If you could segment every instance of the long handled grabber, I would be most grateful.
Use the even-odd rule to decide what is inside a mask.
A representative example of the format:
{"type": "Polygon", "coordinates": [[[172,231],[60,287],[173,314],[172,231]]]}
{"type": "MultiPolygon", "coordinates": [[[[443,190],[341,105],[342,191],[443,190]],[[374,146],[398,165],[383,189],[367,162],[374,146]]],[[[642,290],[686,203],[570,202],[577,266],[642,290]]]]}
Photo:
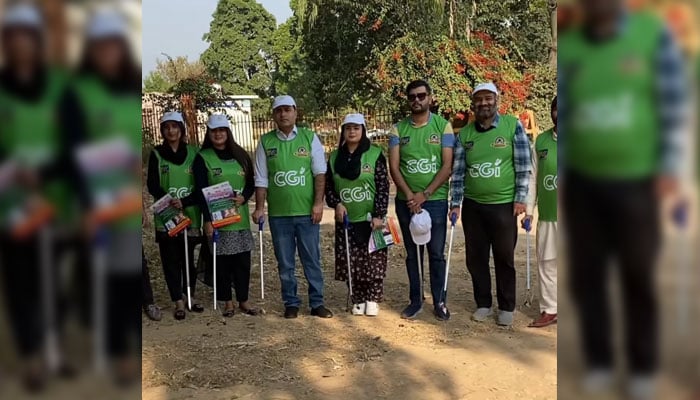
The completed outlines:
{"type": "Polygon", "coordinates": [[[106,228],[100,226],[97,229],[95,240],[93,244],[93,277],[92,282],[93,304],[92,312],[93,312],[94,327],[93,360],[95,370],[101,374],[106,372],[107,368],[107,357],[105,349],[106,336],[107,332],[105,315],[107,314],[106,290],[107,270],[107,254],[111,239],[106,228]]]}
{"type": "Polygon", "coordinates": [[[527,290],[526,299],[524,305],[526,307],[531,307],[533,295],[531,289],[531,266],[530,243],[530,233],[532,228],[531,223],[531,218],[526,218],[523,222],[523,227],[526,232],[526,286],[527,290]]]}
{"type": "Polygon", "coordinates": [[[423,257],[421,253],[421,246],[417,244],[416,243],[417,258],[418,260],[419,272],[421,276],[420,288],[421,292],[422,300],[425,301],[424,284],[425,279],[424,278],[423,257]]]}
{"type": "Polygon", "coordinates": [[[261,299],[264,299],[264,279],[263,256],[263,236],[264,222],[264,218],[265,217],[261,216],[258,221],[259,229],[259,246],[260,268],[260,275],[261,295],[261,299]]]}
{"type": "Polygon", "coordinates": [[[187,290],[187,302],[188,310],[192,311],[191,310],[192,305],[191,298],[190,272],[189,269],[189,259],[188,236],[188,230],[186,227],[183,231],[184,238],[185,260],[185,270],[187,290]]]}
{"type": "Polygon", "coordinates": [[[219,234],[218,229],[214,229],[213,234],[213,309],[217,311],[217,243],[219,238],[219,234]]]}
{"type": "Polygon", "coordinates": [[[447,289],[448,280],[452,249],[453,244],[454,232],[457,219],[457,215],[454,213],[450,215],[451,226],[450,239],[448,249],[448,253],[446,265],[445,276],[441,298],[440,302],[438,306],[446,313],[447,311],[446,303],[447,289]]]}
{"type": "Polygon", "coordinates": [[[686,240],[688,221],[688,205],[687,201],[682,201],[674,207],[672,215],[677,229],[678,237],[676,241],[678,245],[676,252],[678,273],[678,281],[679,287],[677,291],[677,299],[678,303],[677,314],[677,319],[678,331],[683,337],[688,333],[689,309],[689,283],[692,282],[691,267],[691,248],[686,240]]]}
{"type": "Polygon", "coordinates": [[[58,346],[58,337],[55,311],[54,307],[56,303],[53,281],[53,258],[51,230],[50,226],[44,226],[39,232],[40,248],[40,256],[42,299],[42,306],[46,327],[46,333],[44,341],[46,361],[49,369],[52,372],[56,371],[60,363],[60,356],[58,346]]]}
{"type": "Polygon", "coordinates": [[[345,234],[346,254],[347,265],[348,281],[348,291],[346,305],[346,311],[351,311],[350,306],[352,295],[352,283],[351,262],[350,257],[349,234],[349,220],[346,212],[343,216],[343,222],[345,234]]]}

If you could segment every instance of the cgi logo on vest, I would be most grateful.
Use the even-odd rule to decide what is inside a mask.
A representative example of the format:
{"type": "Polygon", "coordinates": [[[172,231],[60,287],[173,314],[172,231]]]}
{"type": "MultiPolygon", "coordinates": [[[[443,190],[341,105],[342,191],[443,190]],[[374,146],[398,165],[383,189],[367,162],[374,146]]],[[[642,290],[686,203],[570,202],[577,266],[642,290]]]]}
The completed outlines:
{"type": "Polygon", "coordinates": [[[363,187],[347,188],[342,189],[339,194],[342,202],[344,203],[363,202],[371,200],[372,196],[369,184],[364,184],[363,187]]]}
{"type": "Polygon", "coordinates": [[[289,186],[306,186],[305,168],[302,167],[299,171],[280,171],[275,174],[273,179],[276,186],[280,187],[289,186]]]}
{"type": "Polygon", "coordinates": [[[434,154],[430,160],[426,159],[410,160],[407,163],[407,169],[408,173],[415,174],[422,174],[437,173],[437,158],[434,154]]]}
{"type": "Polygon", "coordinates": [[[548,191],[552,191],[557,190],[557,186],[558,176],[556,175],[547,175],[544,177],[543,184],[544,188],[548,191]]]}
{"type": "Polygon", "coordinates": [[[498,159],[493,163],[488,162],[479,164],[473,164],[469,169],[469,175],[473,178],[488,178],[495,177],[497,178],[501,176],[501,169],[500,165],[502,161],[501,159],[498,159]]]}
{"type": "Polygon", "coordinates": [[[187,187],[182,187],[178,188],[173,187],[169,188],[169,193],[172,197],[180,199],[184,198],[190,195],[191,193],[191,188],[187,187]]]}

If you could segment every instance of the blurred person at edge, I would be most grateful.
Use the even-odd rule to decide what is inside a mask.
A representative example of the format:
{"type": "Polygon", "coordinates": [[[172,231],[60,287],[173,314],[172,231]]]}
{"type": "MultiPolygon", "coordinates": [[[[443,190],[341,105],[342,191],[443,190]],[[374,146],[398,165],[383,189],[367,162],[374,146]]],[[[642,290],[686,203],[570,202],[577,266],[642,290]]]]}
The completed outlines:
{"type": "MultiPolygon", "coordinates": [[[[60,133],[55,122],[61,95],[65,89],[67,77],[57,69],[47,66],[44,58],[45,38],[44,23],[38,8],[27,3],[6,8],[2,18],[1,36],[2,42],[2,59],[6,62],[0,72],[0,163],[13,162],[19,172],[8,188],[0,191],[0,269],[4,285],[2,290],[16,347],[23,364],[23,382],[26,388],[33,391],[43,388],[49,371],[42,353],[46,330],[49,325],[42,308],[41,279],[48,278],[54,284],[57,280],[43,275],[41,265],[42,232],[66,233],[55,228],[66,228],[69,217],[69,192],[66,179],[61,172],[61,153],[59,142],[60,133]],[[36,194],[47,201],[54,210],[54,218],[51,224],[42,225],[31,233],[16,236],[11,229],[15,220],[11,211],[19,208],[21,204],[29,204],[36,194]]],[[[51,235],[49,246],[52,257],[55,261],[59,235],[51,235]]],[[[63,363],[58,370],[62,375],[72,370],[63,363]]],[[[26,209],[27,215],[31,220],[37,209],[26,209]]],[[[50,302],[60,308],[59,297],[53,297],[50,302]]]]}
{"type": "Polygon", "coordinates": [[[567,247],[570,288],[578,316],[586,373],[581,386],[585,393],[596,394],[612,389],[614,366],[609,298],[607,292],[610,261],[614,258],[621,278],[625,347],[628,369],[626,396],[633,399],[655,399],[659,346],[658,302],[654,287],[654,276],[660,242],[659,203],[678,190],[683,140],[683,110],[687,96],[682,57],[669,31],[656,16],[645,12],[628,12],[622,0],[578,0],[583,14],[580,26],[574,27],[560,36],[558,50],[559,169],[563,171],[561,185],[567,247]]]}
{"type": "MultiPolygon", "coordinates": [[[[121,14],[110,10],[104,10],[92,15],[87,24],[84,51],[75,82],[65,95],[61,112],[63,128],[70,148],[75,149],[112,140],[124,140],[129,150],[129,167],[116,172],[132,181],[135,187],[140,183],[142,172],[141,167],[140,66],[132,57],[128,40],[128,26],[121,14]]],[[[142,250],[141,236],[142,210],[138,210],[115,220],[96,225],[92,217],[97,209],[93,192],[105,189],[111,182],[88,177],[83,169],[79,174],[78,192],[85,212],[86,239],[91,244],[97,242],[106,255],[104,287],[91,287],[92,276],[99,267],[95,264],[78,275],[78,285],[88,293],[84,307],[93,307],[95,296],[105,296],[106,309],[100,311],[104,316],[106,350],[112,364],[117,384],[131,384],[140,380],[140,348],[129,348],[129,343],[141,344],[141,284],[142,260],[137,254],[142,250]]]]}

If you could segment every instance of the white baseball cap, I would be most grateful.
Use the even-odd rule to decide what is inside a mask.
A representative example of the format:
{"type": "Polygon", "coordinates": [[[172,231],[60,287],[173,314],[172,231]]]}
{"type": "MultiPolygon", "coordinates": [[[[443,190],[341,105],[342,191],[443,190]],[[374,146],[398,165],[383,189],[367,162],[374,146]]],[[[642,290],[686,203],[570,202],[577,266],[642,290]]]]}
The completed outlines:
{"type": "Polygon", "coordinates": [[[207,127],[210,129],[222,128],[226,128],[231,129],[230,123],[226,115],[222,114],[211,114],[207,122],[207,127]]]}
{"type": "Polygon", "coordinates": [[[42,18],[40,13],[36,6],[26,3],[22,3],[7,8],[2,19],[2,27],[6,28],[23,27],[35,29],[41,29],[43,24],[42,18]]]}
{"type": "Polygon", "coordinates": [[[419,245],[423,245],[428,243],[431,239],[431,233],[432,223],[430,215],[427,210],[421,210],[421,212],[413,215],[411,219],[409,227],[412,238],[415,244],[419,245]]]}
{"type": "Polygon", "coordinates": [[[493,93],[497,96],[499,94],[497,89],[494,83],[490,82],[485,82],[487,83],[481,83],[476,86],[472,93],[472,96],[476,94],[477,92],[482,91],[488,91],[493,93]]]}
{"type": "Polygon", "coordinates": [[[174,111],[170,111],[172,112],[167,112],[162,115],[160,122],[161,124],[168,121],[172,121],[179,122],[184,124],[184,120],[181,113],[174,111]]]}
{"type": "Polygon", "coordinates": [[[86,37],[93,40],[115,37],[122,38],[127,38],[129,31],[125,17],[117,11],[106,10],[102,10],[95,13],[91,18],[87,26],[86,37]]]}
{"type": "Polygon", "coordinates": [[[296,105],[295,101],[292,96],[286,95],[275,97],[272,108],[273,110],[281,106],[291,106],[296,107],[296,105]]]}
{"type": "Polygon", "coordinates": [[[366,127],[365,120],[363,114],[359,113],[353,113],[345,116],[344,120],[341,125],[341,127],[346,124],[352,123],[353,124],[361,125],[366,127]]]}

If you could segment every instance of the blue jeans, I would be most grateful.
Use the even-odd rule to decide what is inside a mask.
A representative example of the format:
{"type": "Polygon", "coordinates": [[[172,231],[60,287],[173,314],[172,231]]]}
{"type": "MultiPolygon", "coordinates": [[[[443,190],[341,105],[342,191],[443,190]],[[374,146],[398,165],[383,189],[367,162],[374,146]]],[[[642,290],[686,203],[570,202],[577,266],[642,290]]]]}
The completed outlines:
{"type": "MultiPolygon", "coordinates": [[[[424,248],[427,248],[429,255],[429,267],[430,287],[434,305],[438,304],[442,299],[442,293],[444,282],[446,265],[444,253],[447,230],[447,221],[448,205],[447,200],[432,200],[423,204],[422,208],[430,213],[432,222],[431,241],[421,249],[421,260],[423,260],[424,248]]],[[[416,245],[413,241],[409,228],[410,221],[412,214],[405,201],[396,199],[396,212],[401,230],[407,254],[406,263],[410,289],[409,298],[412,304],[422,304],[421,282],[416,245]]],[[[425,263],[423,266],[425,272],[425,263]]]]}
{"type": "Polygon", "coordinates": [[[320,225],[312,223],[311,216],[296,216],[294,217],[270,217],[269,221],[275,255],[278,263],[278,268],[281,284],[282,297],[285,307],[300,307],[301,301],[297,294],[297,281],[295,275],[295,253],[298,251],[308,285],[309,304],[312,309],[323,305],[323,275],[321,267],[320,244],[320,225]]]}

